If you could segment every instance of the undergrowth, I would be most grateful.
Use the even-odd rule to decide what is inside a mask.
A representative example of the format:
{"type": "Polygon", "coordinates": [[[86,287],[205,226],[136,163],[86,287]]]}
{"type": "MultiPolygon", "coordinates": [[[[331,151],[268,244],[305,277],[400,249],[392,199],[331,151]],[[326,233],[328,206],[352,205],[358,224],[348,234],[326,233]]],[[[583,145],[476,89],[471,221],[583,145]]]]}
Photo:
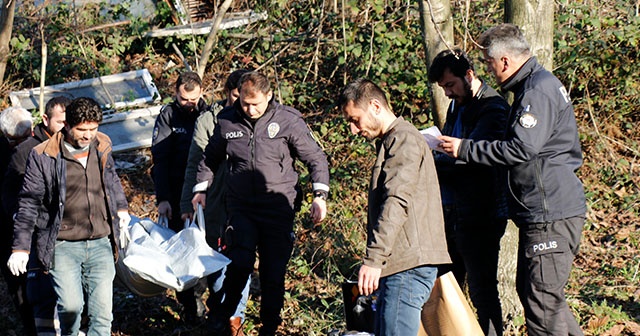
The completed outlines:
{"type": "MultiPolygon", "coordinates": [[[[296,231],[297,241],[287,275],[283,335],[324,335],[330,329],[344,329],[340,283],[346,279],[354,279],[365,248],[366,200],[369,172],[374,155],[373,145],[352,135],[333,104],[340,89],[347,81],[364,75],[380,84],[389,94],[394,111],[419,127],[430,126],[429,90],[416,3],[396,0],[344,1],[345,7],[334,1],[277,1],[252,2],[253,9],[269,13],[268,21],[222,32],[204,79],[207,100],[219,99],[223,81],[232,70],[240,68],[260,69],[274,80],[276,98],[300,110],[321,142],[329,159],[332,178],[328,220],[314,226],[308,218],[308,206],[298,216],[296,231]]],[[[554,71],[573,96],[585,161],[578,173],[584,183],[589,209],[580,255],[576,258],[567,291],[569,303],[587,335],[640,335],[639,247],[640,242],[639,143],[640,96],[639,65],[640,19],[637,8],[627,0],[585,1],[556,0],[554,71]]],[[[17,12],[2,105],[8,105],[7,92],[40,85],[40,47],[44,41],[49,49],[48,85],[148,67],[164,98],[173,95],[173,82],[184,64],[174,53],[174,43],[193,67],[204,42],[204,37],[145,38],[146,30],[171,24],[170,11],[162,1],[156,13],[148,18],[133,18],[129,25],[93,30],[87,28],[129,17],[127,3],[112,6],[89,5],[83,11],[64,4],[39,8],[27,3],[17,12]],[[44,40],[38,27],[41,22],[44,40]]],[[[203,328],[188,328],[179,321],[179,307],[170,293],[163,297],[141,299],[119,288],[116,292],[114,335],[205,335],[203,328]]],[[[479,56],[463,33],[476,38],[483,30],[503,19],[500,2],[470,1],[472,15],[465,29],[464,1],[452,1],[457,46],[465,43],[473,58],[479,56]]],[[[154,214],[154,199],[146,168],[122,175],[134,213],[145,218],[154,214]]],[[[246,330],[258,328],[259,293],[254,291],[248,307],[246,330]]],[[[521,315],[504,322],[518,326],[512,334],[524,334],[521,315]]],[[[0,317],[1,329],[9,331],[16,320],[0,317]]],[[[234,10],[248,9],[246,2],[236,2],[234,10]]],[[[310,190],[305,188],[307,206],[311,199],[310,190]]],[[[309,177],[302,168],[302,180],[307,182],[309,177]]]]}

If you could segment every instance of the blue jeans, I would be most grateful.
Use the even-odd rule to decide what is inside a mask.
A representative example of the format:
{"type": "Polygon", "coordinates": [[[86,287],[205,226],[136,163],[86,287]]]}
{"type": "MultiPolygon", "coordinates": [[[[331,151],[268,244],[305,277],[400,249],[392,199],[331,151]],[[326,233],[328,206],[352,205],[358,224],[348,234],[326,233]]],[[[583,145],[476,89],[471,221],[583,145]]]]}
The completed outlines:
{"type": "Polygon", "coordinates": [[[87,336],[107,336],[111,334],[113,295],[113,281],[115,274],[115,267],[110,240],[106,237],[94,240],[76,241],[56,241],[52,267],[50,273],[52,277],[54,289],[58,298],[57,307],[62,335],[78,335],[84,303],[84,297],[86,294],[87,301],[89,324],[87,336]]]}
{"type": "Polygon", "coordinates": [[[417,335],[421,321],[421,314],[422,308],[429,298],[434,283],[437,276],[437,267],[431,266],[420,266],[415,268],[400,272],[380,279],[376,313],[375,336],[388,336],[417,335]]]}

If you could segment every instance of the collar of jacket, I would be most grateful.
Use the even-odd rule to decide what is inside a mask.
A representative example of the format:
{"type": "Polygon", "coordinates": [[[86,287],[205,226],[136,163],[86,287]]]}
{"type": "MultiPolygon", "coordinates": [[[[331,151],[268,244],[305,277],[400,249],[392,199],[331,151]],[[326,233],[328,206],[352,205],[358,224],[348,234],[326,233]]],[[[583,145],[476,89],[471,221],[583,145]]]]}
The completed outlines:
{"type": "Polygon", "coordinates": [[[482,99],[483,95],[486,93],[488,86],[485,82],[484,80],[480,79],[481,83],[481,85],[478,91],[474,97],[473,98],[474,102],[476,100],[482,99]]]}
{"type": "Polygon", "coordinates": [[[522,81],[533,73],[537,69],[539,65],[535,56],[532,56],[508,79],[505,83],[501,85],[501,89],[504,90],[513,92],[516,91],[522,81]]]}
{"type": "MultiPolygon", "coordinates": [[[[66,133],[64,129],[54,134],[49,140],[48,140],[35,147],[37,151],[49,155],[47,156],[56,157],[60,154],[64,139],[66,133]]],[[[104,166],[107,155],[103,155],[109,153],[110,153],[112,149],[111,144],[110,138],[105,134],[98,131],[94,140],[91,145],[96,148],[100,154],[101,158],[101,162],[104,166]]]]}
{"type": "Polygon", "coordinates": [[[40,123],[34,127],[33,133],[33,137],[41,143],[50,138],[52,136],[47,132],[45,124],[41,122],[42,123],[40,123]]]}
{"type": "Polygon", "coordinates": [[[380,138],[378,142],[380,144],[389,136],[395,131],[395,127],[403,120],[401,117],[397,117],[389,126],[386,132],[380,138]]]}

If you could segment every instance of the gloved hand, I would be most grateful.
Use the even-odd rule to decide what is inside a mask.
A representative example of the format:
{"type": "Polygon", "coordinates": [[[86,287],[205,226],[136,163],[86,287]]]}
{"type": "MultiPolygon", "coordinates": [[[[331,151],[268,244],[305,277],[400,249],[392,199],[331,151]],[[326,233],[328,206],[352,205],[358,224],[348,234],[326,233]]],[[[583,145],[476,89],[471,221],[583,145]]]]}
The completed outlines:
{"type": "Polygon", "coordinates": [[[7,265],[9,269],[13,275],[18,276],[23,273],[26,273],[27,269],[27,265],[29,258],[29,254],[26,252],[13,252],[8,260],[7,265]]]}
{"type": "Polygon", "coordinates": [[[118,211],[119,223],[120,234],[119,238],[120,242],[120,246],[123,250],[127,245],[130,240],[129,225],[131,218],[128,211],[118,211]]]}

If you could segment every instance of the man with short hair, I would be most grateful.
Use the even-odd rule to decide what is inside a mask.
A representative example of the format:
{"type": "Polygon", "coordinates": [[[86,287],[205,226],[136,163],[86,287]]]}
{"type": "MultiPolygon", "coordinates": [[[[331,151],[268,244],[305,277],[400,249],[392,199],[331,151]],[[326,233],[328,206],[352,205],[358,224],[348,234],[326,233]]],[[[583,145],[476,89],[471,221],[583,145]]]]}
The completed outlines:
{"type": "MultiPolygon", "coordinates": [[[[202,83],[198,73],[188,71],[180,74],[175,85],[175,97],[174,101],[163,107],[156,119],[153,135],[151,149],[153,160],[152,176],[154,183],[159,216],[167,219],[169,228],[177,232],[184,228],[184,223],[181,217],[180,202],[190,147],[192,141],[196,120],[202,112],[206,111],[209,107],[202,97],[202,83]]],[[[204,317],[206,309],[202,299],[207,287],[206,278],[202,278],[194,287],[176,293],[176,298],[183,306],[182,318],[188,323],[193,324],[199,323],[204,317]]]]}
{"type": "Polygon", "coordinates": [[[358,275],[358,286],[360,294],[369,295],[378,289],[377,307],[375,321],[375,334],[379,336],[417,335],[420,324],[422,307],[428,300],[437,275],[437,265],[450,263],[446,242],[438,181],[431,152],[424,138],[416,128],[402,118],[394,115],[383,90],[373,82],[361,78],[347,85],[339,97],[338,104],[353,134],[363,136],[369,141],[376,140],[377,157],[372,169],[369,193],[366,254],[358,275]]]}
{"type": "Polygon", "coordinates": [[[130,220],[127,201],[117,174],[111,152],[111,140],[104,134],[97,131],[102,118],[102,111],[97,102],[90,98],[76,98],[66,108],[65,127],[32,150],[27,161],[23,184],[18,197],[18,210],[15,217],[13,251],[8,263],[13,274],[18,275],[32,269],[41,269],[50,274],[57,297],[57,309],[62,335],[78,335],[85,296],[87,300],[88,318],[88,335],[109,335],[111,331],[113,295],[113,280],[115,275],[114,252],[126,239],[127,226],[130,220]],[[34,253],[29,255],[32,248],[34,253]]]}
{"type": "MultiPolygon", "coordinates": [[[[68,98],[63,96],[58,96],[51,99],[47,102],[42,120],[33,130],[33,135],[16,147],[10,158],[5,180],[2,189],[2,204],[7,214],[13,214],[17,212],[18,194],[23,182],[28,155],[35,146],[45,141],[64,127],[66,106],[72,101],[68,98]]],[[[55,335],[54,320],[54,314],[56,302],[56,296],[52,286],[50,276],[41,269],[32,268],[25,274],[20,277],[26,277],[27,298],[35,320],[35,328],[39,335],[55,335]]],[[[10,250],[10,242],[6,249],[10,250]]],[[[13,222],[10,227],[13,228],[13,222]]]]}
{"type": "MultiPolygon", "coordinates": [[[[19,315],[26,335],[36,335],[36,332],[32,310],[28,302],[26,283],[26,275],[16,276],[11,273],[7,265],[7,262],[11,254],[11,248],[13,233],[13,222],[12,218],[13,212],[6,206],[4,199],[0,208],[0,269],[7,284],[7,289],[19,315]]],[[[0,165],[0,190],[3,194],[12,180],[10,177],[6,177],[6,173],[10,166],[10,158],[15,155],[17,147],[27,139],[31,134],[32,116],[26,109],[19,107],[10,107],[0,112],[0,158],[2,158],[0,165]]]]}
{"type": "MultiPolygon", "coordinates": [[[[227,222],[227,217],[224,200],[225,194],[224,182],[227,168],[226,162],[221,163],[215,175],[215,179],[209,188],[205,182],[197,189],[196,184],[196,177],[198,166],[205,148],[213,134],[217,122],[216,117],[223,108],[233,106],[239,95],[238,86],[241,76],[250,71],[241,69],[231,73],[224,84],[226,99],[213,104],[209,110],[201,114],[196,121],[192,142],[189,149],[189,153],[181,199],[182,220],[191,219],[194,211],[192,203],[193,193],[199,191],[206,191],[206,202],[203,203],[207,234],[206,235],[207,241],[212,248],[224,253],[225,248],[222,238],[227,222]]],[[[221,289],[224,276],[224,270],[211,274],[208,278],[210,293],[206,303],[209,309],[209,318],[213,320],[213,315],[217,313],[217,309],[222,299],[221,289]]],[[[248,280],[237,308],[230,321],[230,328],[234,336],[244,336],[241,326],[248,297],[250,280],[248,280]]]]}
{"type": "Polygon", "coordinates": [[[544,69],[531,54],[530,48],[521,30],[513,24],[502,24],[485,31],[478,39],[488,70],[492,73],[503,90],[514,92],[515,98],[511,108],[506,137],[503,141],[474,140],[443,136],[441,147],[450,155],[463,161],[489,165],[501,165],[507,167],[510,194],[509,214],[519,228],[519,239],[516,287],[525,312],[527,331],[529,335],[583,335],[565,299],[564,288],[568,280],[574,256],[578,253],[581,234],[585,219],[586,203],[582,184],[575,173],[582,163],[581,148],[573,109],[569,95],[560,81],[550,72],[544,69]]]}
{"type": "MultiPolygon", "coordinates": [[[[451,270],[462,288],[466,278],[469,289],[469,296],[476,309],[479,323],[485,335],[489,336],[502,335],[502,313],[498,289],[498,259],[500,247],[500,240],[506,228],[506,201],[504,193],[505,179],[497,168],[477,164],[460,162],[443,153],[435,152],[435,160],[442,200],[448,248],[453,264],[441,267],[440,274],[451,270]]],[[[462,50],[456,48],[452,50],[444,50],[435,57],[429,70],[429,80],[437,83],[451,100],[442,134],[476,140],[501,140],[504,136],[509,105],[496,91],[477,77],[472,62],[462,50]]]]}
{"type": "MultiPolygon", "coordinates": [[[[199,183],[206,182],[210,184],[221,163],[227,159],[229,170],[225,178],[227,207],[229,223],[224,236],[229,239],[227,256],[231,259],[223,285],[224,301],[211,324],[214,335],[229,335],[229,319],[236,309],[249,276],[253,271],[256,249],[260,256],[259,273],[262,292],[260,316],[262,323],[260,336],[274,335],[281,322],[280,311],[283,307],[285,274],[294,244],[293,224],[295,215],[301,204],[302,195],[294,165],[298,158],[308,167],[313,185],[314,197],[310,212],[313,221],[317,223],[326,217],[326,200],[329,189],[329,178],[328,163],[324,154],[309,130],[300,113],[293,108],[279,104],[274,100],[270,82],[265,75],[255,72],[242,74],[239,85],[240,96],[233,106],[226,108],[218,114],[218,122],[199,166],[197,179],[199,183]]],[[[194,205],[203,202],[207,195],[200,192],[194,196],[194,205]]]]}

